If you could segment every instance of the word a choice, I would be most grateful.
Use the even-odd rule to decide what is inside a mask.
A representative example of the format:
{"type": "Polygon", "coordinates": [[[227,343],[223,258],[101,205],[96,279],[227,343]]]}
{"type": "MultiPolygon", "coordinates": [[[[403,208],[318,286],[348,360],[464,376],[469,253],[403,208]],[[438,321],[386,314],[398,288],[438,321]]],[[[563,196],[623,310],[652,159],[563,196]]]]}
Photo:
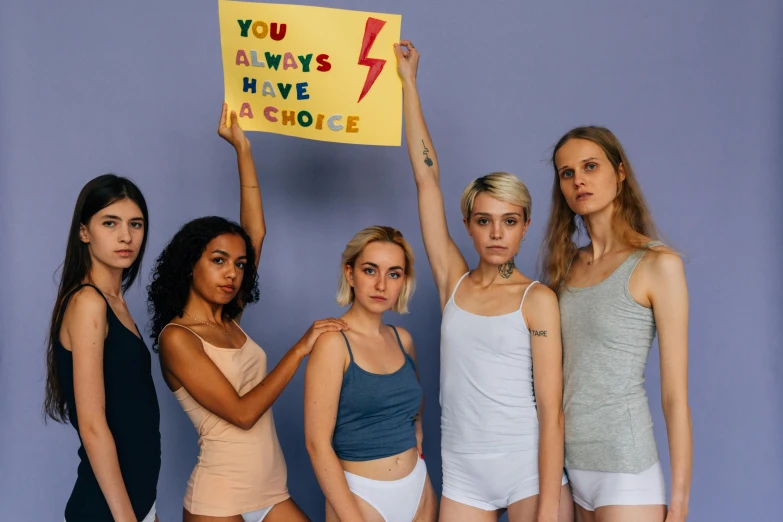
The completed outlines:
{"type": "MultiPolygon", "coordinates": [[[[280,110],[276,107],[270,105],[263,108],[263,115],[266,120],[272,123],[279,123],[284,126],[299,126],[307,128],[312,126],[316,130],[321,131],[327,129],[334,132],[358,133],[359,129],[358,124],[359,120],[359,116],[347,116],[343,121],[344,115],[336,114],[328,116],[324,114],[312,114],[308,111],[280,110]]],[[[253,119],[254,115],[250,102],[244,102],[239,112],[239,117],[253,119]]]]}

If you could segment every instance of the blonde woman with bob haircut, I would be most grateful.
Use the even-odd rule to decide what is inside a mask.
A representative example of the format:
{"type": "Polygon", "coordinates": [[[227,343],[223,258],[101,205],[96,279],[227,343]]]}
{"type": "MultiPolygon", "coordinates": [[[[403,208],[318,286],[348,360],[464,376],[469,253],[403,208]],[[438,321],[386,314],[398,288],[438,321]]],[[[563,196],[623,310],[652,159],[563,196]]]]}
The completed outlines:
{"type": "Polygon", "coordinates": [[[399,231],[389,227],[375,226],[362,230],[348,243],[342,256],[340,281],[337,297],[338,304],[350,307],[341,318],[350,328],[342,334],[323,334],[316,343],[307,366],[305,381],[305,424],[306,444],[317,479],[326,497],[326,522],[388,522],[435,521],[437,504],[423,458],[421,413],[423,406],[423,393],[418,380],[415,349],[411,336],[405,329],[383,324],[383,314],[389,310],[405,314],[415,286],[413,251],[399,231]]]}
{"type": "Polygon", "coordinates": [[[611,131],[602,127],[578,127],[565,134],[555,146],[552,158],[554,169],[551,212],[548,225],[543,260],[543,273],[551,289],[559,293],[564,357],[565,462],[579,522],[632,520],[636,522],[679,522],[687,519],[692,460],[692,439],[687,380],[688,346],[688,295],[682,259],[657,240],[656,229],[623,147],[611,131]],[[663,410],[668,432],[672,476],[671,503],[667,514],[665,484],[652,427],[652,420],[644,387],[644,370],[657,329],[659,343],[663,410]],[[585,232],[590,242],[579,249],[573,237],[579,232],[585,232]]]}
{"type": "Polygon", "coordinates": [[[424,119],[416,87],[416,76],[419,53],[408,40],[394,46],[403,85],[406,138],[418,192],[418,204],[424,243],[440,297],[442,312],[440,381],[443,478],[443,498],[440,508],[440,521],[494,521],[507,510],[510,522],[562,522],[574,517],[563,468],[562,354],[558,305],[555,292],[517,271],[514,260],[531,222],[531,199],[525,184],[509,173],[492,173],[468,184],[461,201],[464,224],[479,257],[478,266],[471,271],[448,231],[440,182],[439,162],[424,119]]]}

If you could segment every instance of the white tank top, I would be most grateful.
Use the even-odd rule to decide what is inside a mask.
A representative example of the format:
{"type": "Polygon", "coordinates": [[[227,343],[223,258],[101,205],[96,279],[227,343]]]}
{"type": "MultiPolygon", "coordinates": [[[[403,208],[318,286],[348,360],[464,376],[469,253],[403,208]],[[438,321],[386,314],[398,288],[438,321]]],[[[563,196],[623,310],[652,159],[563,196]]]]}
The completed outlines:
{"type": "Polygon", "coordinates": [[[527,286],[518,311],[496,316],[481,316],[459,309],[453,298],[466,273],[460,279],[444,309],[441,330],[441,358],[440,391],[442,447],[453,452],[480,454],[529,450],[538,448],[539,430],[533,386],[531,342],[529,330],[521,312],[526,294],[536,281],[527,286]]]}

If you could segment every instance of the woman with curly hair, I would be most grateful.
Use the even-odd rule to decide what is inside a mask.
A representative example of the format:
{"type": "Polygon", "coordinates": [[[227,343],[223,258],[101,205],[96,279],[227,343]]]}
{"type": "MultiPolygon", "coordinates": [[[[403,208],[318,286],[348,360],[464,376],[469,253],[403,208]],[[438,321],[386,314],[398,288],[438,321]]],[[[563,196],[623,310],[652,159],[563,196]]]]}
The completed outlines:
{"type": "Polygon", "coordinates": [[[158,345],[164,379],[198,430],[201,453],[185,490],[183,522],[245,522],[306,521],[307,517],[289,497],[286,466],[276,433],[271,408],[321,334],[347,328],[344,322],[333,319],[317,320],[268,375],[266,353],[238,326],[245,305],[258,301],[257,269],[265,228],[260,191],[249,143],[232,112],[231,125],[227,127],[227,108],[224,103],[218,134],[234,146],[237,153],[241,188],[240,225],[219,217],[205,217],[191,221],[180,229],[156,261],[148,298],[152,321],[151,335],[158,345]]]}

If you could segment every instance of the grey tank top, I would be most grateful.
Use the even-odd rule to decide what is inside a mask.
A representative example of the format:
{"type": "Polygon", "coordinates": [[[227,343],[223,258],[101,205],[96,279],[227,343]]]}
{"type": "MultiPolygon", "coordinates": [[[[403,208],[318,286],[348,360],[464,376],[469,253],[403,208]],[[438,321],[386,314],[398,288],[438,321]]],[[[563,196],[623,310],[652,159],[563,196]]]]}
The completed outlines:
{"type": "Polygon", "coordinates": [[[564,285],[559,294],[563,350],[565,437],[565,467],[608,472],[639,473],[659,460],[652,428],[653,424],[644,387],[644,370],[656,331],[653,310],[637,303],[630,294],[629,283],[631,275],[649,247],[660,246],[661,242],[651,242],[631,254],[607,279],[591,287],[577,288],[564,285]]]}

